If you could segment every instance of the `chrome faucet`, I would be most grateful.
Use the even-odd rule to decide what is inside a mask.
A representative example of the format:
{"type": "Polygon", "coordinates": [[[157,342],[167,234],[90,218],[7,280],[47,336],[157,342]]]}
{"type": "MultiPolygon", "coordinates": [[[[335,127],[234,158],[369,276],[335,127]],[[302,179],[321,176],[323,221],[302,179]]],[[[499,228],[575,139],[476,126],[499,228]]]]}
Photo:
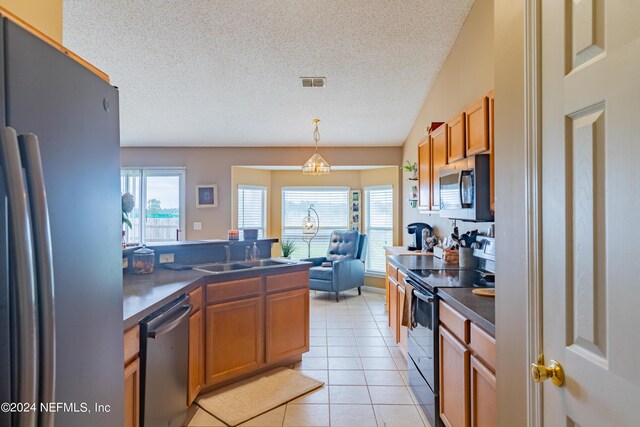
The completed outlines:
{"type": "Polygon", "coordinates": [[[225,245],[224,247],[225,251],[226,261],[227,263],[231,261],[231,252],[230,245],[225,245]]]}
{"type": "Polygon", "coordinates": [[[245,261],[249,261],[250,260],[250,256],[249,254],[250,250],[250,246],[246,246],[245,249],[245,261]]]}

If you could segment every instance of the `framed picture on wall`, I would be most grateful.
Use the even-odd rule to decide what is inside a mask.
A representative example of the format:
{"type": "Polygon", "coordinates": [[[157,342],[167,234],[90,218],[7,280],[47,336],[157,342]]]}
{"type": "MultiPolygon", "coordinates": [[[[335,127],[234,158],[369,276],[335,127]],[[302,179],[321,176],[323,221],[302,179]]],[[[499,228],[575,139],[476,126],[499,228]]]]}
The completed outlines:
{"type": "Polygon", "coordinates": [[[196,208],[212,208],[218,206],[218,192],[217,185],[213,184],[209,185],[198,185],[196,195],[196,208]]]}
{"type": "Polygon", "coordinates": [[[361,190],[350,190],[350,201],[351,199],[350,208],[350,230],[361,231],[361,190]]]}

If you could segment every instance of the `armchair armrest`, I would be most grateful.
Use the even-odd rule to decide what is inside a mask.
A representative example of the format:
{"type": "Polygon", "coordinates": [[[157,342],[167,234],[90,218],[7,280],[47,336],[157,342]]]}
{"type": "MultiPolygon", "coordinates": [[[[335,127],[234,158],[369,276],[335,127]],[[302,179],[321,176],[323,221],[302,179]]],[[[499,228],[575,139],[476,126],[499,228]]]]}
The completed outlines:
{"type": "Polygon", "coordinates": [[[345,260],[334,261],[332,265],[333,271],[333,283],[334,291],[341,291],[365,285],[364,284],[364,261],[357,259],[343,259],[345,260]]]}
{"type": "Polygon", "coordinates": [[[300,261],[307,262],[312,262],[314,266],[321,266],[322,263],[326,261],[326,257],[314,257],[316,258],[312,258],[300,259],[300,261]]]}

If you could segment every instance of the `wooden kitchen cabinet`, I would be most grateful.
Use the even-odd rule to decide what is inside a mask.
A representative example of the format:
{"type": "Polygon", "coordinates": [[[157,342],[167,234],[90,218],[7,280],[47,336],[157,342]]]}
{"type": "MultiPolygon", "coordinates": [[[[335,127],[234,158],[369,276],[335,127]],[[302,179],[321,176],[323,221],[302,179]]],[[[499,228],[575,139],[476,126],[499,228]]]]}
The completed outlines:
{"type": "Polygon", "coordinates": [[[461,113],[453,118],[448,122],[448,139],[447,164],[465,158],[466,154],[466,142],[465,138],[466,134],[465,123],[465,113],[461,113]]]}
{"type": "Polygon", "coordinates": [[[466,109],[465,113],[466,135],[466,155],[469,156],[490,150],[489,129],[489,98],[486,95],[466,109]]]}
{"type": "Polygon", "coordinates": [[[203,298],[202,297],[203,292],[201,287],[190,293],[190,302],[193,306],[193,310],[190,316],[189,321],[188,356],[188,378],[187,405],[190,405],[203,387],[204,379],[204,325],[202,307],[203,298]]]}
{"type": "Polygon", "coordinates": [[[388,319],[389,327],[392,333],[394,338],[397,342],[399,333],[398,326],[398,283],[394,279],[390,278],[389,281],[389,306],[388,319]]]}
{"type": "Polygon", "coordinates": [[[447,427],[468,427],[470,423],[470,408],[469,401],[470,379],[470,350],[442,325],[439,330],[440,362],[440,418],[447,427]]]}
{"type": "Polygon", "coordinates": [[[496,392],[496,379],[495,374],[481,361],[471,354],[470,359],[470,411],[471,427],[495,427],[496,423],[496,411],[497,407],[496,392]]]}
{"type": "Polygon", "coordinates": [[[263,298],[260,295],[206,306],[206,327],[205,368],[207,385],[215,384],[257,369],[264,366],[263,328],[263,298]]]}
{"type": "Polygon", "coordinates": [[[406,302],[406,290],[404,284],[401,282],[399,282],[398,287],[398,337],[397,342],[406,353],[408,350],[408,328],[402,325],[402,318],[403,314],[404,306],[406,302]]]}
{"type": "Polygon", "coordinates": [[[440,206],[439,179],[439,169],[447,164],[448,136],[448,125],[445,123],[436,129],[430,136],[431,140],[432,177],[431,184],[431,210],[439,210],[440,206]]]}
{"type": "Polygon", "coordinates": [[[494,145],[495,139],[495,129],[494,106],[494,91],[492,90],[487,94],[489,109],[489,132],[490,154],[490,197],[491,201],[490,208],[492,213],[495,213],[495,164],[494,160],[495,149],[494,145]]]}
{"type": "Polygon", "coordinates": [[[418,205],[419,209],[427,210],[431,210],[432,170],[431,145],[431,139],[429,135],[419,143],[418,148],[418,205]]]}
{"type": "Polygon", "coordinates": [[[307,287],[266,295],[266,364],[273,363],[307,351],[309,350],[309,289],[307,287]]]}
{"type": "Polygon", "coordinates": [[[139,343],[140,339],[139,332],[139,327],[135,326],[124,333],[124,427],[138,427],[140,419],[140,374],[139,343]]]}

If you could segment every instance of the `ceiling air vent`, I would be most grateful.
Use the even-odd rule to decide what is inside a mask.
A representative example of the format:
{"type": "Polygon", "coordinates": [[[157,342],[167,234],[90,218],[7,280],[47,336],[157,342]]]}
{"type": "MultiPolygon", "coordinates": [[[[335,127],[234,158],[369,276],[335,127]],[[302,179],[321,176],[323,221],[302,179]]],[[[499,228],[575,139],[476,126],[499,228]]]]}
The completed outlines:
{"type": "Polygon", "coordinates": [[[320,88],[325,87],[326,83],[326,78],[324,77],[301,77],[302,85],[305,88],[320,88]]]}

